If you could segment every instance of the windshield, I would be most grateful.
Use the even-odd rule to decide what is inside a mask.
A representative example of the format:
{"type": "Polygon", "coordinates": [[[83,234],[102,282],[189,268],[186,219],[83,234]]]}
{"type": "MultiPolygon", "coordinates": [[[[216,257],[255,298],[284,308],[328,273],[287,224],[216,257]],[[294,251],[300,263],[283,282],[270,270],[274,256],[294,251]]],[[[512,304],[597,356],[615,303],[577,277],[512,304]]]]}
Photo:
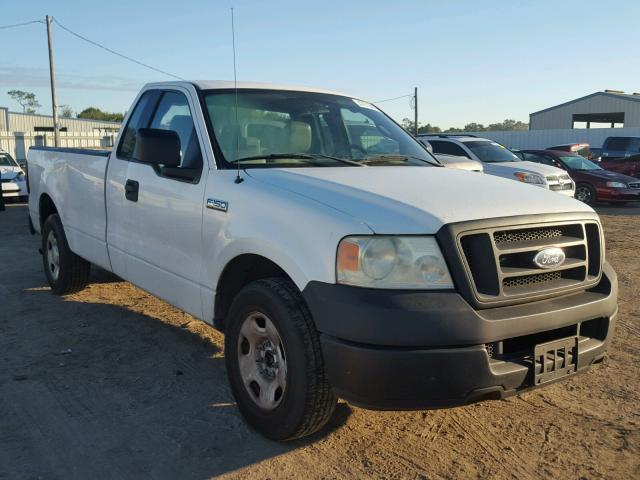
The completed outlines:
{"type": "Polygon", "coordinates": [[[9,155],[4,153],[0,153],[0,166],[3,167],[15,167],[19,165],[13,160],[13,158],[9,155]]]}
{"type": "Polygon", "coordinates": [[[502,162],[517,162],[521,161],[518,157],[505,147],[495,142],[489,141],[468,141],[463,143],[483,162],[493,163],[502,162]]]}
{"type": "Polygon", "coordinates": [[[236,93],[232,90],[214,90],[204,92],[204,100],[209,117],[210,129],[223,156],[222,167],[236,168],[236,162],[243,168],[287,167],[360,167],[364,165],[408,165],[427,166],[439,163],[417,141],[374,106],[366,102],[337,95],[310,92],[242,89],[238,91],[236,113],[236,93]]]}
{"type": "Polygon", "coordinates": [[[573,170],[601,170],[602,168],[593,162],[579,155],[573,156],[560,156],[559,159],[568,169],[573,170]]]}

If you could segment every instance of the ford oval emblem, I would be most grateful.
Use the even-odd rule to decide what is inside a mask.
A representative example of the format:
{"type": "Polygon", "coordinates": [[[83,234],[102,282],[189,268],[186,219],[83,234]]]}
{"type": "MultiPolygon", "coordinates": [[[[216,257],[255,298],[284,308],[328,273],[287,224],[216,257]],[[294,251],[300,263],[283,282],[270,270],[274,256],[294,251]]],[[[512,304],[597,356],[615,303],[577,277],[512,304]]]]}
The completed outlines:
{"type": "Polygon", "coordinates": [[[557,267],[562,265],[565,261],[565,254],[563,250],[556,247],[546,248],[538,252],[533,259],[534,264],[539,267],[544,269],[548,269],[557,267]]]}

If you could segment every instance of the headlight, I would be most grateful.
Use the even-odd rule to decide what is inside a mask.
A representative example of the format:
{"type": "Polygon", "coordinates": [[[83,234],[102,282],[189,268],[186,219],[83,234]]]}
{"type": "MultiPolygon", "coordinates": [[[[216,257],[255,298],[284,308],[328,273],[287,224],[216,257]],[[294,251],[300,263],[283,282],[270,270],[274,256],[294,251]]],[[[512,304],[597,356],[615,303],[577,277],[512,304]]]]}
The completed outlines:
{"type": "Polygon", "coordinates": [[[398,237],[382,236],[355,237],[345,237],[338,246],[336,266],[337,282],[341,284],[373,288],[400,289],[446,289],[453,288],[453,283],[444,259],[434,237],[396,236],[398,237]]]}
{"type": "Polygon", "coordinates": [[[25,174],[23,172],[19,172],[14,179],[16,182],[21,181],[23,181],[25,178],[25,174]]]}
{"type": "Polygon", "coordinates": [[[527,183],[538,185],[545,185],[545,181],[543,177],[539,175],[534,173],[524,172],[515,172],[514,175],[518,180],[522,182],[527,183]]]}
{"type": "Polygon", "coordinates": [[[627,184],[621,182],[617,182],[613,181],[615,182],[606,182],[606,186],[610,188],[627,188],[627,184]]]}

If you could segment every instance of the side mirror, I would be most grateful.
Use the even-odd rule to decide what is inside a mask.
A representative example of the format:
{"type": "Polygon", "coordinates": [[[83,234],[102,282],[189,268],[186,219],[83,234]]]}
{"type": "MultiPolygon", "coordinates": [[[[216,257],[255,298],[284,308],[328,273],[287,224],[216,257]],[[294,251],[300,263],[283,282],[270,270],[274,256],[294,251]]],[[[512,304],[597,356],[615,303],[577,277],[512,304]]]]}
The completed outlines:
{"type": "Polygon", "coordinates": [[[179,137],[175,131],[149,128],[138,129],[133,158],[141,162],[168,167],[176,167],[180,165],[181,155],[180,151],[181,147],[179,137]]]}

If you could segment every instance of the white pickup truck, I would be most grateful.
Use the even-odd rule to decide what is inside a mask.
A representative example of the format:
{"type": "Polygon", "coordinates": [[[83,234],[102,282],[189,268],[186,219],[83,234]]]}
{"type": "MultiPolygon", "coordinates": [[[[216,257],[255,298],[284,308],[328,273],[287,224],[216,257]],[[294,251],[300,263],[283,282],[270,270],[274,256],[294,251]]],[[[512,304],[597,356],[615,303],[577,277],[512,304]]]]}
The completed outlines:
{"type": "Polygon", "coordinates": [[[615,327],[617,312],[617,277],[605,259],[605,245],[599,217],[585,204],[540,188],[488,175],[443,168],[423,146],[369,102],[328,91],[257,84],[218,82],[171,82],[145,85],[130,110],[113,152],[32,147],[28,155],[31,230],[41,234],[44,271],[54,294],[77,292],[89,281],[90,264],[98,265],[225,332],[225,358],[229,380],[239,409],[253,428],[278,441],[304,436],[319,430],[333,414],[337,397],[371,409],[414,409],[446,407],[505,397],[570,376],[602,361],[615,327]]]}

